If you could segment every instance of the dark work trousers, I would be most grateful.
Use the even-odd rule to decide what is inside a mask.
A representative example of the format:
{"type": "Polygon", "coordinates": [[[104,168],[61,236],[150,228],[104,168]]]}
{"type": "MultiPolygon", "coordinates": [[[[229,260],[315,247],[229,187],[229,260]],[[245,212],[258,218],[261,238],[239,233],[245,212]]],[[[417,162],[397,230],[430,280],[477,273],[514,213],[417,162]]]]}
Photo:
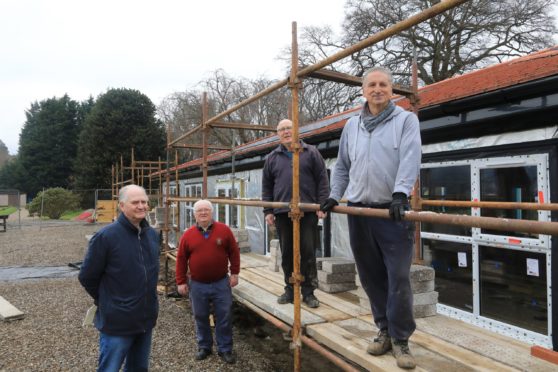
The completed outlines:
{"type": "MultiPolygon", "coordinates": [[[[304,280],[301,284],[302,297],[312,294],[317,285],[317,273],[315,252],[317,248],[318,225],[317,227],[318,218],[315,212],[306,212],[300,221],[300,272],[304,276],[304,280]]],[[[293,283],[288,283],[293,271],[293,224],[291,219],[287,213],[280,213],[275,215],[275,224],[280,242],[282,257],[282,267],[284,275],[285,285],[285,291],[293,293],[293,283]]]]}
{"type": "MultiPolygon", "coordinates": [[[[396,222],[388,219],[348,215],[350,242],[362,286],[370,301],[375,323],[379,329],[388,329],[389,336],[401,340],[407,340],[415,330],[416,326],[413,315],[413,296],[410,283],[410,268],[412,260],[414,235],[414,223],[410,221],[396,222]]],[[[358,203],[348,203],[349,206],[364,207],[358,203]]]]}

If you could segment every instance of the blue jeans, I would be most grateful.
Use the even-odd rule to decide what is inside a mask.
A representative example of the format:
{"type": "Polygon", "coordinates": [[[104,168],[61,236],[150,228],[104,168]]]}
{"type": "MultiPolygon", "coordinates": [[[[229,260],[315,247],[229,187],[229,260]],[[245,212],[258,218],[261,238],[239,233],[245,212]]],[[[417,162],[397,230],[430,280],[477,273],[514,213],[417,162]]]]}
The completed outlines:
{"type": "Polygon", "coordinates": [[[232,301],[232,294],[228,276],[223,277],[225,278],[212,283],[204,283],[190,280],[189,287],[190,300],[195,319],[198,348],[212,350],[213,341],[209,318],[210,312],[210,304],[213,303],[213,307],[215,326],[215,333],[218,352],[232,352],[233,341],[232,336],[232,319],[231,315],[232,301]]]}
{"type": "Polygon", "coordinates": [[[137,371],[148,371],[152,336],[152,329],[148,329],[145,333],[127,336],[116,336],[100,332],[99,343],[100,351],[98,371],[119,372],[124,360],[126,360],[124,371],[134,372],[137,371]]]}

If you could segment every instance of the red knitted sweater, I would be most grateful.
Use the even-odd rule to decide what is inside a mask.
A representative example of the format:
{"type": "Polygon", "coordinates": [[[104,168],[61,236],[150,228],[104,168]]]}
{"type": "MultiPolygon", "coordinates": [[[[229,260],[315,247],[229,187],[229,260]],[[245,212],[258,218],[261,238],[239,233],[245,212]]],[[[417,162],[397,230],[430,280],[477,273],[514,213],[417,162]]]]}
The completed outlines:
{"type": "Polygon", "coordinates": [[[180,240],[176,263],[176,283],[179,285],[187,283],[188,269],[193,280],[205,283],[210,283],[223,278],[229,272],[229,261],[230,263],[230,274],[238,274],[240,269],[240,254],[238,245],[232,232],[228,226],[222,223],[214,221],[207,237],[204,237],[204,233],[195,225],[186,230],[180,240]]]}

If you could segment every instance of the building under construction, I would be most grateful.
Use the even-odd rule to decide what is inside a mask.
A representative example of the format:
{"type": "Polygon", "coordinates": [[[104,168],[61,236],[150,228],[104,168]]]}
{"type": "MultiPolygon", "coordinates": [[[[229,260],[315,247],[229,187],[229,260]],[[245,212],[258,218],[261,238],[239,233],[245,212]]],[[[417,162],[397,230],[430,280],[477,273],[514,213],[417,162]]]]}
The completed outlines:
{"type": "MultiPolygon", "coordinates": [[[[432,354],[438,349],[449,350],[449,357],[465,365],[479,365],[486,369],[523,370],[546,368],[531,361],[520,360],[524,350],[499,334],[533,346],[532,353],[556,358],[558,347],[558,307],[551,301],[558,296],[558,280],[551,273],[558,264],[557,222],[558,170],[558,46],[421,88],[400,89],[395,104],[417,111],[421,124],[423,156],[419,182],[413,197],[413,211],[406,217],[419,225],[414,261],[435,271],[436,313],[444,318],[431,317],[420,320],[419,331],[409,339],[432,354]],[[475,327],[461,328],[448,319],[459,320],[475,327]],[[485,341],[471,341],[476,333],[485,341]],[[500,361],[504,352],[508,362],[500,361]],[[463,349],[474,350],[470,356],[463,349]]],[[[462,2],[445,1],[413,18],[387,29],[384,35],[376,35],[315,65],[298,70],[296,54],[296,26],[293,26],[293,65],[290,77],[212,119],[207,117],[207,100],[204,96],[203,123],[178,138],[168,140],[169,157],[164,167],[161,162],[140,178],[158,179],[160,211],[157,219],[165,234],[165,255],[170,259],[182,231],[195,223],[191,207],[194,200],[204,197],[214,201],[214,219],[227,224],[245,237],[251,253],[243,255],[241,280],[246,283],[233,290],[235,297],[258,313],[292,332],[296,358],[300,356],[300,339],[309,345],[316,340],[365,369],[390,369],[395,363],[366,355],[366,338],[373,334],[370,312],[358,299],[358,293],[351,289],[341,296],[324,291],[317,294],[323,305],[318,309],[301,308],[300,300],[288,309],[278,309],[274,301],[277,292],[282,289],[282,275],[268,269],[274,258],[274,232],[265,224],[261,200],[261,172],[265,156],[279,143],[276,134],[231,149],[212,152],[207,140],[212,128],[274,130],[275,123],[252,125],[219,121],[229,113],[287,84],[293,92],[292,111],[295,137],[318,147],[330,170],[335,164],[341,132],[348,119],[359,113],[357,108],[299,127],[298,112],[298,91],[301,79],[311,75],[332,80],[332,74],[322,69],[331,63],[462,2]],[[203,150],[200,156],[179,164],[178,157],[170,150],[184,145],[203,150]],[[189,135],[198,131],[203,134],[202,144],[188,143],[189,135]]],[[[346,215],[333,212],[322,224],[319,257],[351,260],[346,215]]],[[[315,210],[316,206],[300,204],[293,187],[294,218],[303,210],[315,210]]],[[[349,84],[359,84],[358,78],[336,75],[334,79],[349,84]]],[[[419,367],[430,370],[426,361],[418,354],[419,367]]],[[[338,207],[336,212],[355,213],[346,207],[338,207]]],[[[116,176],[115,186],[126,181],[116,176]]],[[[445,362],[430,355],[435,364],[445,362]]],[[[295,149],[293,163],[298,163],[295,149]]]]}

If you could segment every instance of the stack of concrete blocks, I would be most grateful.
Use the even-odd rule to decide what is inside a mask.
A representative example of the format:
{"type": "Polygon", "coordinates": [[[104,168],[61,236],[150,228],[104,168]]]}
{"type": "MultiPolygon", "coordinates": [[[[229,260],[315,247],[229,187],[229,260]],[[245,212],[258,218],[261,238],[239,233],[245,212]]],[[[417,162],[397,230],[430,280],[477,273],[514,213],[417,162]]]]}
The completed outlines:
{"type": "Polygon", "coordinates": [[[231,229],[234,235],[239,246],[240,253],[246,253],[251,252],[251,248],[250,246],[249,239],[248,230],[244,229],[239,229],[233,228],[231,229]]]}
{"type": "Polygon", "coordinates": [[[357,287],[356,293],[357,297],[358,295],[360,307],[366,310],[367,311],[371,311],[371,308],[369,299],[366,293],[363,288],[358,274],[357,274],[355,279],[355,283],[357,287]]]}
{"type": "Polygon", "coordinates": [[[328,258],[330,259],[320,260],[319,268],[317,272],[318,282],[318,288],[324,292],[333,293],[348,291],[352,290],[356,288],[355,281],[356,270],[354,261],[341,258],[328,258]]]}
{"type": "MultiPolygon", "coordinates": [[[[413,312],[415,318],[421,318],[436,315],[436,307],[438,299],[438,292],[434,291],[434,278],[435,270],[429,267],[420,265],[412,265],[410,271],[410,278],[413,295],[413,312]]],[[[360,307],[368,311],[372,311],[369,300],[361,284],[358,274],[355,281],[358,287],[356,293],[359,298],[360,307]]]]}
{"type": "Polygon", "coordinates": [[[278,272],[282,270],[281,266],[282,260],[281,252],[280,247],[279,241],[278,239],[275,239],[271,240],[269,245],[270,249],[269,269],[274,272],[278,272]]]}
{"type": "Polygon", "coordinates": [[[415,318],[422,318],[436,315],[436,308],[438,300],[438,292],[434,291],[435,285],[435,272],[433,268],[421,265],[412,265],[410,273],[411,285],[413,293],[413,312],[415,318]]]}

